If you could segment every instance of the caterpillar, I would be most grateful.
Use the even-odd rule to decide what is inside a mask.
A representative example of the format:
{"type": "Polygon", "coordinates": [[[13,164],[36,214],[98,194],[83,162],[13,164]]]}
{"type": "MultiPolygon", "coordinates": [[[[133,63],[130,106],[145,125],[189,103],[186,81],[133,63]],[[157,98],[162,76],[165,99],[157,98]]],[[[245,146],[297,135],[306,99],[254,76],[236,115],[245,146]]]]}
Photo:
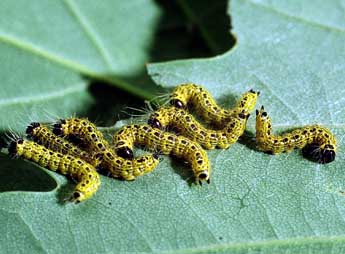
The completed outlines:
{"type": "Polygon", "coordinates": [[[116,151],[120,149],[128,149],[132,150],[134,143],[143,146],[150,150],[157,151],[163,154],[170,154],[184,159],[190,164],[196,178],[201,186],[203,180],[210,184],[210,163],[206,153],[199,144],[192,141],[185,137],[166,132],[152,127],[146,124],[144,125],[130,125],[122,127],[113,137],[113,144],[116,151]]]}
{"type": "Polygon", "coordinates": [[[96,167],[100,164],[100,159],[95,156],[92,156],[87,152],[80,149],[76,146],[60,137],[54,134],[48,127],[44,126],[37,122],[33,122],[27,126],[26,133],[28,138],[32,138],[34,142],[35,142],[49,149],[63,154],[68,154],[80,158],[85,161],[96,167]]]}
{"type": "Polygon", "coordinates": [[[102,166],[111,172],[112,176],[116,178],[121,178],[129,181],[134,179],[142,175],[150,172],[156,168],[159,163],[159,158],[156,153],[151,155],[145,155],[135,159],[131,160],[125,159],[115,154],[111,149],[107,149],[103,154],[103,160],[101,166],[102,166]]]}
{"type": "Polygon", "coordinates": [[[193,116],[183,109],[172,107],[163,107],[154,112],[150,117],[148,121],[148,124],[155,128],[164,129],[169,126],[177,129],[179,133],[200,144],[206,149],[215,149],[216,147],[224,149],[228,148],[231,144],[235,143],[244,132],[248,116],[242,113],[238,113],[238,117],[230,118],[225,127],[221,130],[211,130],[206,128],[196,120],[193,116]]]}
{"type": "Polygon", "coordinates": [[[195,109],[197,114],[201,116],[206,122],[214,124],[214,125],[223,127],[228,122],[231,117],[237,117],[241,113],[247,116],[254,108],[258,97],[260,93],[253,90],[252,89],[245,93],[241,96],[240,100],[238,100],[234,108],[230,109],[224,109],[217,105],[211,95],[206,89],[201,86],[191,83],[186,84],[182,84],[175,88],[170,97],[170,104],[178,108],[185,108],[189,105],[192,105],[195,109]]]}
{"type": "Polygon", "coordinates": [[[103,134],[99,131],[95,125],[86,119],[72,118],[67,119],[60,119],[60,123],[54,124],[53,131],[54,134],[60,136],[75,135],[79,135],[88,146],[91,153],[95,153],[104,152],[109,146],[108,142],[104,139],[103,134]]]}
{"type": "Polygon", "coordinates": [[[98,189],[101,183],[99,175],[93,166],[79,158],[52,151],[32,141],[28,141],[20,138],[11,142],[8,148],[9,155],[13,158],[21,157],[34,162],[53,171],[58,171],[65,175],[69,175],[78,182],[74,190],[70,200],[76,203],[89,199],[98,189]]]}
{"type": "Polygon", "coordinates": [[[300,128],[284,134],[280,136],[272,134],[272,127],[271,120],[267,113],[262,105],[261,109],[256,111],[256,137],[257,145],[260,150],[274,154],[278,154],[284,152],[288,152],[296,148],[304,148],[304,154],[311,156],[315,160],[322,164],[331,162],[335,159],[336,153],[336,139],[330,130],[324,127],[317,125],[311,125],[300,128]]]}
{"type": "Polygon", "coordinates": [[[100,167],[109,171],[113,177],[128,180],[133,180],[137,177],[152,171],[159,163],[159,159],[157,154],[145,155],[135,159],[133,159],[133,153],[129,154],[124,153],[129,149],[124,149],[122,155],[126,157],[124,158],[118,155],[111,150],[108,142],[104,139],[103,134],[99,131],[95,125],[86,119],[71,118],[69,119],[63,119],[58,123],[54,125],[53,132],[58,135],[64,135],[75,134],[80,136],[87,144],[92,152],[100,156],[101,160],[100,167]]]}

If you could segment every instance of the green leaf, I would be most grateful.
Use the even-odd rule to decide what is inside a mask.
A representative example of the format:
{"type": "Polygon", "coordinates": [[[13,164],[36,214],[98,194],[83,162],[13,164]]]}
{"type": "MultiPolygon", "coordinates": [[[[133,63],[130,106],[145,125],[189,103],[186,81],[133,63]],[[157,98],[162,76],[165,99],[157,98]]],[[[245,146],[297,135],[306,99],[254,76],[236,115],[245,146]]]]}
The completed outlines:
{"type": "MultiPolygon", "coordinates": [[[[132,182],[118,181],[102,176],[102,186],[93,198],[78,205],[64,204],[60,201],[69,194],[72,186],[65,178],[53,173],[58,185],[55,190],[53,184],[45,184],[44,188],[51,187],[51,192],[5,192],[0,195],[1,212],[0,243],[0,252],[22,252],[42,253],[46,252],[101,253],[107,252],[210,253],[343,253],[345,244],[344,176],[343,172],[345,143],[344,115],[345,102],[342,86],[344,69],[345,41],[345,24],[336,1],[277,1],[231,0],[232,21],[238,38],[237,46],[230,53],[210,59],[180,61],[149,66],[149,71],[157,83],[170,87],[182,82],[195,82],[206,86],[219,102],[225,106],[231,106],[239,95],[251,87],[262,91],[259,104],[264,104],[272,118],[276,131],[318,122],[333,130],[339,143],[336,161],[327,165],[320,165],[304,159],[299,151],[273,156],[256,151],[250,139],[244,139],[227,150],[217,150],[208,152],[212,165],[212,184],[201,187],[189,183],[193,173],[184,163],[166,158],[155,171],[132,182]]],[[[15,163],[5,157],[1,157],[9,171],[17,172],[21,169],[35,170],[26,163],[15,163]]],[[[249,136],[254,134],[254,120],[252,116],[248,128],[249,136]]]]}
{"type": "Polygon", "coordinates": [[[0,131],[10,127],[18,131],[24,128],[20,121],[26,123],[31,120],[42,121],[52,120],[52,116],[65,117],[77,112],[81,114],[86,114],[95,101],[102,99],[92,97],[88,90],[90,80],[101,80],[143,98],[151,98],[156,90],[155,86],[144,85],[128,82],[142,73],[148,58],[148,49],[152,42],[155,28],[159,15],[159,10],[152,1],[122,1],[106,0],[101,2],[95,1],[68,0],[54,1],[47,0],[41,1],[17,1],[5,0],[0,2],[0,56],[1,66],[0,70],[1,82],[0,105],[0,131]]]}

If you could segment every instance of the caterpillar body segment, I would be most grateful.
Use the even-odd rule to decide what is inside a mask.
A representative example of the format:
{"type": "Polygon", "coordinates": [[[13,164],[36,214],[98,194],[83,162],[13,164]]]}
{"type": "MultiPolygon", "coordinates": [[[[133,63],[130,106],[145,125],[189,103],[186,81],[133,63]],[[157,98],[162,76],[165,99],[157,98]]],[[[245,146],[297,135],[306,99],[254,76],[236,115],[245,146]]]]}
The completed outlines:
{"type": "Polygon", "coordinates": [[[99,165],[100,161],[96,156],[92,156],[87,152],[82,150],[73,144],[60,137],[56,135],[47,127],[37,122],[34,122],[27,126],[26,133],[28,138],[32,138],[33,141],[53,151],[58,152],[64,154],[68,154],[80,158],[94,166],[99,165]]]}
{"type": "Polygon", "coordinates": [[[138,158],[133,158],[132,150],[130,151],[131,155],[119,152],[126,157],[123,158],[116,154],[110,147],[108,143],[104,138],[102,133],[99,131],[95,125],[86,119],[70,118],[72,119],[61,120],[60,123],[54,125],[54,133],[61,135],[67,135],[71,134],[78,135],[85,141],[86,145],[90,147],[90,151],[100,158],[100,167],[109,171],[114,178],[121,178],[125,180],[133,180],[137,177],[152,171],[159,163],[159,157],[155,154],[142,156],[138,158]]]}
{"type": "Polygon", "coordinates": [[[9,153],[11,157],[21,157],[34,162],[53,171],[58,171],[65,175],[69,175],[78,182],[70,199],[76,203],[89,199],[98,189],[101,183],[99,175],[93,166],[79,158],[52,151],[34,142],[21,139],[16,140],[11,142],[8,149],[9,153]]]}
{"type": "Polygon", "coordinates": [[[109,170],[113,177],[123,179],[128,181],[133,180],[138,177],[150,172],[155,169],[158,165],[160,161],[156,154],[149,155],[145,155],[138,158],[135,158],[132,160],[125,159],[117,155],[111,150],[107,149],[103,155],[103,160],[101,166],[109,170]]]}
{"type": "Polygon", "coordinates": [[[189,163],[193,171],[197,181],[201,184],[202,181],[210,182],[210,163],[206,153],[199,144],[196,143],[185,137],[162,131],[156,128],[153,128],[149,125],[128,125],[130,126],[125,126],[116,133],[113,137],[113,142],[115,150],[126,148],[127,149],[133,149],[134,144],[142,146],[152,151],[155,151],[167,155],[171,154],[184,159],[189,163]]]}
{"type": "Polygon", "coordinates": [[[173,107],[163,107],[154,112],[149,118],[148,123],[153,127],[161,129],[165,129],[168,127],[176,128],[180,134],[202,145],[206,149],[213,149],[218,148],[225,149],[230,147],[233,143],[237,142],[238,138],[242,135],[245,129],[247,118],[240,113],[238,117],[229,119],[224,128],[220,130],[215,130],[207,129],[194,118],[193,115],[189,114],[186,110],[173,107]]]}
{"type": "Polygon", "coordinates": [[[215,126],[219,126],[223,127],[229,120],[230,118],[234,117],[236,118],[241,112],[247,117],[254,108],[256,104],[257,98],[260,93],[253,90],[244,93],[238,101],[233,109],[224,109],[217,104],[211,95],[206,89],[201,86],[190,83],[191,84],[183,84],[175,88],[170,98],[170,104],[178,108],[185,108],[189,105],[192,105],[195,109],[196,113],[202,117],[206,122],[214,124],[215,126]]]}
{"type": "Polygon", "coordinates": [[[79,135],[83,140],[89,147],[90,152],[97,153],[104,152],[109,146],[108,142],[104,139],[103,135],[97,128],[93,123],[86,119],[72,118],[67,119],[61,119],[59,123],[54,124],[53,133],[59,136],[75,135],[79,135]]]}
{"type": "Polygon", "coordinates": [[[336,153],[336,139],[331,131],[324,127],[317,125],[311,125],[303,127],[281,135],[276,135],[272,134],[272,127],[271,120],[267,113],[262,105],[261,109],[256,111],[256,135],[257,145],[260,150],[274,154],[278,154],[284,152],[289,152],[296,148],[303,149],[304,154],[309,156],[315,160],[322,164],[331,162],[335,159],[336,153]]]}

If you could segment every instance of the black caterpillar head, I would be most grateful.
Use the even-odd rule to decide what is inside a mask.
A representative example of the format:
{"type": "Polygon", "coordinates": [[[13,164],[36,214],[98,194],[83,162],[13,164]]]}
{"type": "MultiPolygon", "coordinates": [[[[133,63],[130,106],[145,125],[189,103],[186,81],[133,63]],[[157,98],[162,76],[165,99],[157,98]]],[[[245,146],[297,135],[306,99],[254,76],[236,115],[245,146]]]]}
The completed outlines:
{"type": "Polygon", "coordinates": [[[161,123],[153,116],[149,118],[148,123],[151,127],[161,129],[162,127],[161,123]]]}
{"type": "Polygon", "coordinates": [[[184,108],[185,106],[182,101],[181,101],[177,99],[172,99],[170,102],[171,105],[177,108],[184,108]]]}
{"type": "Polygon", "coordinates": [[[134,157],[132,149],[131,149],[127,147],[123,147],[116,149],[116,154],[121,157],[125,159],[133,159],[134,157]]]}
{"type": "Polygon", "coordinates": [[[15,157],[17,153],[17,145],[19,144],[23,144],[24,140],[21,138],[18,139],[13,141],[9,144],[8,148],[8,152],[11,157],[15,157]]]}
{"type": "Polygon", "coordinates": [[[305,146],[302,150],[302,154],[307,158],[322,164],[326,164],[331,162],[335,160],[336,153],[335,152],[333,145],[325,145],[322,149],[318,143],[312,143],[312,144],[305,146]]]}
{"type": "Polygon", "coordinates": [[[66,120],[62,119],[60,119],[60,123],[58,123],[54,124],[53,129],[53,133],[56,135],[60,136],[64,135],[62,127],[63,126],[61,125],[66,123],[66,120]]]}
{"type": "Polygon", "coordinates": [[[197,178],[198,181],[200,185],[202,185],[202,181],[206,181],[209,185],[210,183],[209,172],[206,170],[199,172],[196,178],[197,178]]]}
{"type": "Polygon", "coordinates": [[[31,137],[33,133],[33,130],[36,128],[41,126],[41,124],[37,122],[33,122],[29,124],[26,129],[26,135],[27,133],[28,137],[31,137]]]}

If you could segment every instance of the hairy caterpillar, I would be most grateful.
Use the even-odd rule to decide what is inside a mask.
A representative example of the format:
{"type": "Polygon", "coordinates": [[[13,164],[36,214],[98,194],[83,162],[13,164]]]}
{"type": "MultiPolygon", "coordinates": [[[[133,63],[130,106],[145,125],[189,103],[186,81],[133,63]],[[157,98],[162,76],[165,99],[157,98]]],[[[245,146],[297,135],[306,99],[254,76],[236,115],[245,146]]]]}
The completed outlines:
{"type": "Polygon", "coordinates": [[[103,152],[109,147],[108,142],[104,139],[103,134],[99,131],[95,125],[86,119],[72,118],[67,119],[61,119],[59,123],[54,124],[53,133],[59,136],[75,135],[79,135],[83,140],[85,142],[88,144],[90,152],[96,153],[103,152]]]}
{"type": "Polygon", "coordinates": [[[44,146],[49,149],[59,153],[68,154],[80,158],[94,166],[99,165],[100,161],[96,156],[92,156],[87,152],[80,149],[76,146],[62,138],[56,135],[48,128],[44,126],[37,122],[33,122],[27,127],[26,132],[27,136],[33,139],[33,141],[39,144],[44,146]]]}
{"type": "Polygon", "coordinates": [[[200,145],[188,139],[188,138],[159,130],[148,125],[128,125],[120,129],[113,137],[113,143],[116,151],[119,149],[127,149],[132,150],[134,144],[144,146],[148,149],[158,151],[163,154],[171,154],[177,157],[183,158],[188,161],[192,168],[197,181],[201,184],[203,180],[210,182],[210,164],[206,153],[200,145]]]}
{"type": "Polygon", "coordinates": [[[256,111],[256,135],[257,145],[260,150],[274,154],[278,154],[284,152],[288,152],[296,148],[304,148],[305,146],[304,152],[311,156],[315,160],[322,164],[331,162],[335,159],[336,151],[336,140],[333,134],[327,128],[316,125],[311,125],[300,128],[284,134],[280,136],[274,135],[272,133],[272,129],[271,120],[267,113],[262,105],[261,109],[256,111]]]}
{"type": "Polygon", "coordinates": [[[91,197],[98,189],[101,182],[99,175],[93,166],[82,160],[69,155],[64,155],[60,153],[52,151],[32,141],[28,141],[20,138],[19,139],[12,141],[9,146],[8,151],[11,157],[21,157],[34,162],[53,171],[58,171],[65,175],[69,175],[78,182],[71,197],[71,201],[78,203],[91,197]]]}
{"type": "Polygon", "coordinates": [[[206,128],[196,120],[193,116],[183,109],[172,107],[164,107],[159,109],[150,116],[148,123],[153,127],[161,129],[164,129],[169,126],[177,129],[183,135],[200,144],[207,149],[213,149],[217,147],[224,149],[228,148],[231,144],[235,143],[244,132],[248,116],[246,116],[240,112],[237,117],[230,118],[225,127],[221,130],[211,130],[206,128]]]}
{"type": "Polygon", "coordinates": [[[151,171],[158,165],[159,161],[157,154],[145,155],[132,160],[133,156],[133,153],[129,154],[125,153],[129,149],[124,149],[122,155],[126,156],[124,158],[114,153],[114,151],[110,149],[108,142],[104,139],[103,134],[99,131],[95,125],[86,119],[70,118],[72,119],[67,119],[61,120],[61,123],[55,124],[53,132],[58,135],[64,135],[75,134],[80,136],[87,144],[92,152],[102,157],[100,167],[106,169],[116,178],[122,178],[126,180],[134,180],[135,178],[151,171]]]}
{"type": "Polygon", "coordinates": [[[258,96],[261,92],[255,92],[253,89],[243,94],[233,109],[224,109],[217,105],[209,92],[204,88],[194,84],[190,83],[188,84],[184,84],[177,86],[170,97],[170,104],[178,108],[186,108],[188,104],[193,105],[195,109],[197,114],[199,115],[207,122],[214,124],[214,125],[223,127],[228,122],[231,117],[237,117],[241,113],[247,116],[254,109],[258,96]]]}

